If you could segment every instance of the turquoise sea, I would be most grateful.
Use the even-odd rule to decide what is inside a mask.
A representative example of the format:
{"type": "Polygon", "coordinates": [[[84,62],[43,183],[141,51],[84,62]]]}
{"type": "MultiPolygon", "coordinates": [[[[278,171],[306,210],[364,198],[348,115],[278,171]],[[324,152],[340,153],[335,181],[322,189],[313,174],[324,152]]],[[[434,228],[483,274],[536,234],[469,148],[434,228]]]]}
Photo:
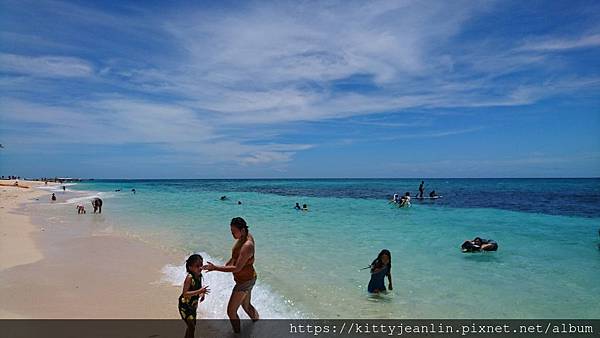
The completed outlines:
{"type": "MultiPolygon", "coordinates": [[[[183,266],[184,252],[200,252],[209,260],[222,262],[228,259],[233,242],[229,228],[230,218],[240,216],[246,219],[257,241],[256,262],[260,282],[252,293],[255,305],[264,318],[297,317],[322,318],[600,318],[600,179],[425,179],[426,192],[435,189],[443,198],[433,201],[413,201],[411,208],[401,209],[389,204],[387,199],[394,193],[410,192],[415,196],[420,179],[301,179],[295,180],[98,180],[69,185],[67,191],[68,203],[50,213],[66,221],[86,222],[96,230],[125,233],[182,252],[181,261],[164,268],[164,282],[181,284],[185,275],[183,266]],[[383,248],[391,250],[394,290],[383,296],[367,295],[368,270],[363,270],[383,248]],[[476,236],[495,239],[499,244],[498,252],[464,255],[458,248],[462,242],[476,236]],[[103,214],[77,217],[72,204],[100,195],[104,201],[103,214]],[[292,208],[296,202],[309,205],[309,212],[296,211],[292,208]],[[229,201],[219,201],[221,195],[229,196],[229,201]]],[[[230,275],[214,272],[204,275],[213,292],[201,310],[209,317],[223,318],[232,283],[230,275]]]]}

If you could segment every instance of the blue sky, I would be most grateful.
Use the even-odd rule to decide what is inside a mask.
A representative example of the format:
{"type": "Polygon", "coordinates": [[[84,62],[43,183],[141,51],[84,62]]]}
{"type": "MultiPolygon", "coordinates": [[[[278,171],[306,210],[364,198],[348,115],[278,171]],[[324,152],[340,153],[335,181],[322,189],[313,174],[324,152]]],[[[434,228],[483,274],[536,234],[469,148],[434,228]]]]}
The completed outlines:
{"type": "Polygon", "coordinates": [[[137,2],[21,1],[0,1],[0,144],[0,171],[2,175],[117,178],[344,177],[600,177],[600,3],[596,1],[376,1],[137,2]]]}

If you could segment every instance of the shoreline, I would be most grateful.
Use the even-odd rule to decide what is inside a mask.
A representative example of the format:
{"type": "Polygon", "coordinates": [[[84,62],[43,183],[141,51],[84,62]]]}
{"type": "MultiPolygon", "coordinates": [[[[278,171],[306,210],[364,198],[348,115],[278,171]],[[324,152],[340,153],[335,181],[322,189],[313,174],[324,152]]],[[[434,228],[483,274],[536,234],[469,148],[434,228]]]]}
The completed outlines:
{"type": "Polygon", "coordinates": [[[34,199],[47,195],[43,190],[32,189],[38,182],[26,182],[20,181],[21,186],[8,185],[4,184],[0,185],[0,219],[2,219],[2,226],[0,229],[0,272],[6,269],[25,264],[33,263],[42,259],[43,257],[42,253],[37,246],[33,238],[33,234],[39,231],[39,228],[33,225],[29,217],[18,212],[18,208],[22,205],[29,202],[34,199]]]}
{"type": "MultiPolygon", "coordinates": [[[[176,300],[181,290],[177,283],[184,279],[183,257],[195,249],[210,261],[223,260],[223,252],[231,240],[219,222],[225,215],[242,213],[255,221],[257,238],[269,238],[264,234],[276,232],[287,246],[261,239],[260,279],[253,294],[263,318],[333,318],[347,315],[354,309],[365,318],[424,318],[432,313],[453,318],[452,308],[468,303],[469,297],[463,294],[464,269],[474,269],[470,279],[486,281],[472,291],[479,296],[488,296],[499,291],[511,300],[511,290],[505,289],[506,281],[520,282],[521,275],[530,276],[531,282],[524,284],[526,289],[533,290],[542,284],[547,291],[518,293],[527,300],[528,310],[540,317],[553,315],[549,312],[562,297],[551,298],[563,288],[573,287],[571,297],[590,305],[594,300],[594,278],[579,267],[596,267],[598,262],[581,257],[596,257],[596,225],[583,218],[567,230],[578,240],[565,241],[563,223],[572,221],[556,216],[466,208],[447,211],[417,209],[400,219],[388,207],[371,200],[349,205],[346,200],[322,200],[307,214],[299,214],[287,207],[294,198],[265,195],[254,196],[244,195],[244,208],[218,201],[214,192],[172,192],[168,189],[153,190],[151,186],[138,187],[138,196],[111,193],[120,186],[100,185],[58,191],[60,186],[48,187],[59,199],[54,205],[46,195],[39,202],[27,203],[10,212],[26,217],[35,229],[28,235],[42,255],[42,259],[0,271],[0,318],[178,318],[176,300]],[[386,239],[375,236],[367,237],[366,242],[378,243],[369,247],[358,245],[359,252],[324,272],[316,265],[322,255],[310,249],[328,248],[328,243],[340,243],[327,231],[315,234],[314,229],[335,229],[334,217],[325,217],[325,212],[342,212],[349,209],[365,211],[351,219],[347,225],[356,226],[374,220],[378,223],[388,220],[390,225],[380,228],[386,239]],[[400,271],[395,290],[387,299],[374,299],[363,292],[368,276],[353,267],[381,247],[391,247],[396,257],[406,257],[422,248],[419,244],[431,239],[431,230],[441,233],[431,244],[440,250],[431,255],[422,255],[402,262],[395,271],[400,271]],[[470,256],[458,254],[452,244],[464,239],[461,234],[484,232],[503,242],[502,250],[492,255],[470,256]],[[89,207],[89,198],[94,195],[102,196],[108,208],[100,215],[77,215],[74,205],[80,201],[89,207]],[[443,279],[434,269],[438,257],[443,257],[450,282],[438,291],[431,287],[443,279]],[[282,227],[280,223],[261,217],[265,212],[264,205],[277,205],[278,219],[287,219],[296,227],[282,227]],[[528,252],[514,250],[525,237],[538,234],[539,239],[528,252]],[[555,257],[560,257],[560,272],[544,264],[555,257]],[[409,236],[393,238],[400,224],[409,236]],[[296,262],[301,274],[286,278],[296,268],[286,262],[296,262]],[[324,282],[336,286],[323,293],[319,287],[324,282]],[[147,212],[157,200],[161,202],[160,208],[147,212]],[[14,288],[11,284],[17,285],[24,280],[29,287],[14,288]],[[509,266],[508,273],[500,273],[499,266],[509,266]],[[521,224],[529,224],[527,231],[520,232],[521,224]],[[594,239],[589,239],[589,228],[594,228],[594,239]],[[183,198],[191,204],[174,204],[183,198]],[[488,219],[488,224],[476,225],[481,219],[488,219]],[[350,304],[347,308],[339,307],[338,302],[350,304]],[[543,251],[550,245],[557,251],[543,251]],[[20,293],[20,300],[8,298],[20,293]],[[550,276],[561,284],[551,283],[550,276]],[[560,278],[567,272],[570,278],[560,278]]],[[[211,287],[211,294],[198,310],[199,318],[223,318],[232,283],[230,275],[206,273],[203,283],[211,287]]],[[[506,301],[503,308],[485,303],[482,312],[502,318],[515,314],[527,317],[527,312],[513,308],[506,301]]],[[[578,312],[585,317],[595,314],[592,305],[578,312]]],[[[467,308],[458,315],[473,315],[467,308]]],[[[350,231],[363,229],[351,226],[350,231]]]]}
{"type": "Polygon", "coordinates": [[[33,215],[28,208],[36,208],[32,202],[36,199],[47,198],[51,192],[35,189],[44,183],[19,181],[19,185],[28,185],[31,190],[8,186],[0,186],[0,235],[0,319],[30,318],[41,319],[77,318],[84,319],[178,319],[177,300],[181,289],[161,282],[162,268],[166,265],[180,262],[182,257],[161,250],[141,241],[112,234],[98,234],[78,224],[64,224],[40,215],[33,215]]]}

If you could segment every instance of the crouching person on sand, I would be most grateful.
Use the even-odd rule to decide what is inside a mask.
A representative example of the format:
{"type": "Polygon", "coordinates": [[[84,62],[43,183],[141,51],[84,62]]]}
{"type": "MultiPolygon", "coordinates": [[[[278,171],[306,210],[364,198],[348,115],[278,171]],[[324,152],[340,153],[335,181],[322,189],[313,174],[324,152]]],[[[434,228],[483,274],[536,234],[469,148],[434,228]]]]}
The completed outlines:
{"type": "Polygon", "coordinates": [[[85,214],[86,212],[85,208],[83,204],[77,204],[76,209],[77,209],[77,213],[80,214],[85,214]]]}

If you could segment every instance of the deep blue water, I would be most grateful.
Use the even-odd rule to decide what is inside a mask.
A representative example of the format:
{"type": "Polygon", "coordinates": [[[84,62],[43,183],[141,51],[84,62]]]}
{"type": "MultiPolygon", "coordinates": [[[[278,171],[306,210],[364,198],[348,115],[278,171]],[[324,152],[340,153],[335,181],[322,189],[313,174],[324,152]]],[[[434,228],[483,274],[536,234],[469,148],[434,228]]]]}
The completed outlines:
{"type": "MultiPolygon", "coordinates": [[[[491,208],[554,215],[589,217],[600,217],[600,178],[588,178],[584,179],[425,179],[426,195],[433,189],[443,197],[437,200],[413,200],[413,203],[423,203],[442,207],[463,208],[491,208]]],[[[143,189],[145,185],[150,185],[152,190],[162,183],[166,189],[177,189],[187,192],[199,191],[206,192],[253,192],[286,196],[376,199],[388,199],[395,193],[410,192],[413,197],[417,195],[420,180],[416,179],[256,179],[224,180],[97,180],[93,182],[104,186],[143,189]]]]}

